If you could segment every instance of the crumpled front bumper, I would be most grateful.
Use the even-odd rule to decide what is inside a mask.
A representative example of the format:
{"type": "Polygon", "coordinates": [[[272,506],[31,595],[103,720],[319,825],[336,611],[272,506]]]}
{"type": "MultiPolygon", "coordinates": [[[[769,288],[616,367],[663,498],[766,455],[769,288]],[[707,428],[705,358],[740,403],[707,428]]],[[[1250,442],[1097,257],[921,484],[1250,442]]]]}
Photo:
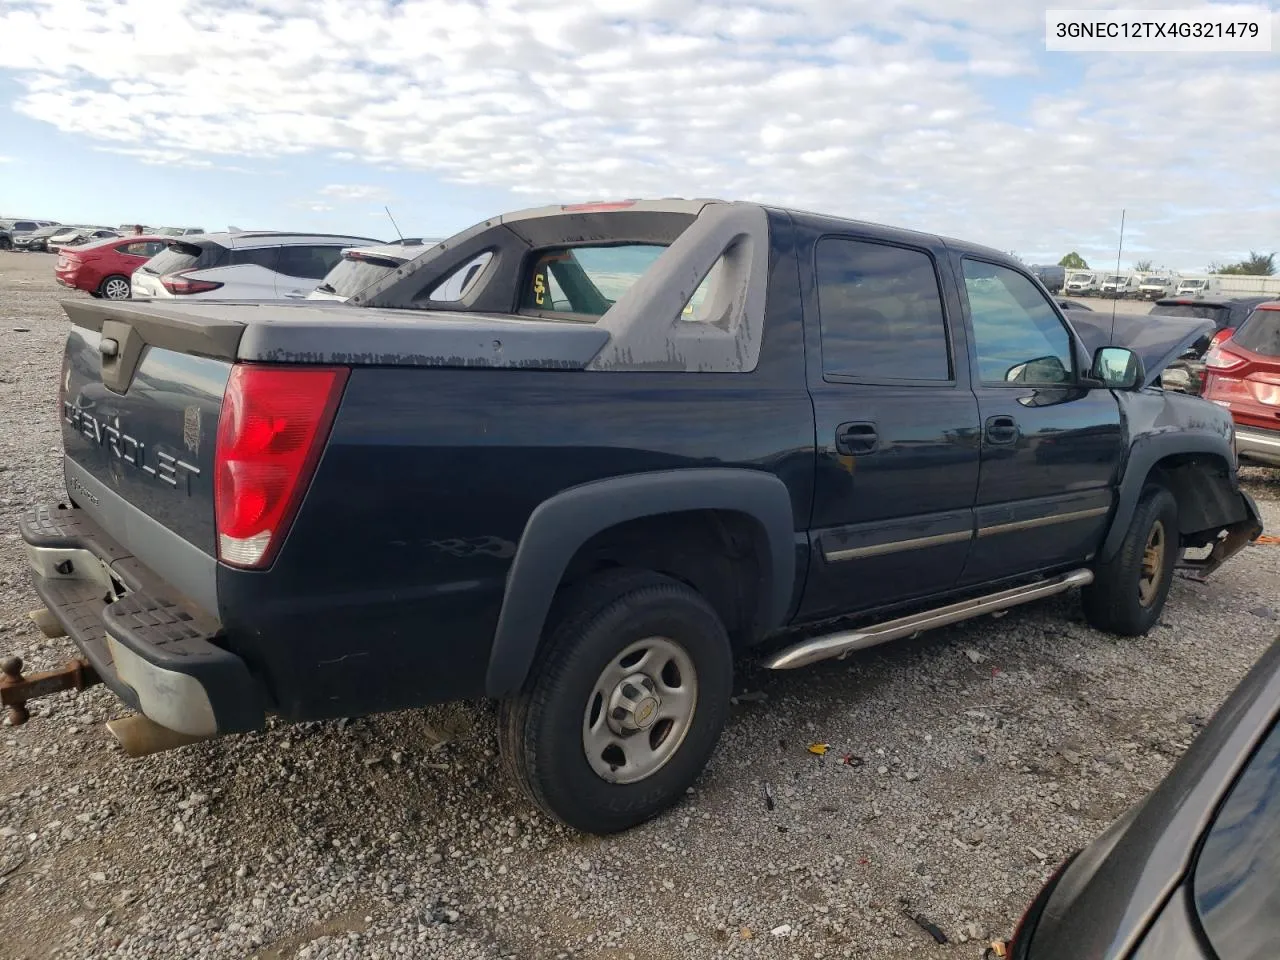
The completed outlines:
{"type": "Polygon", "coordinates": [[[133,557],[77,507],[38,507],[20,519],[20,530],[30,563],[33,587],[104,683],[124,702],[162,727],[184,734],[203,737],[263,728],[265,712],[263,695],[244,661],[216,643],[222,627],[216,618],[180,598],[163,580],[133,557]]]}

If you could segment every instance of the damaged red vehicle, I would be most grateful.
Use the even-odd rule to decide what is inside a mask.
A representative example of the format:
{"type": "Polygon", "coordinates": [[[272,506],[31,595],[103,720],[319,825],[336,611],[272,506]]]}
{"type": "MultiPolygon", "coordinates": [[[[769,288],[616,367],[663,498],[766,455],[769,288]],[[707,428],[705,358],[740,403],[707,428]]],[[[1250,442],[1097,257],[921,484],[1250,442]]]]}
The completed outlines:
{"type": "Polygon", "coordinates": [[[1233,334],[1214,343],[1205,358],[1206,374],[1204,397],[1230,410],[1235,426],[1235,443],[1238,457],[1242,460],[1280,468],[1280,301],[1272,301],[1258,306],[1233,334]]]}

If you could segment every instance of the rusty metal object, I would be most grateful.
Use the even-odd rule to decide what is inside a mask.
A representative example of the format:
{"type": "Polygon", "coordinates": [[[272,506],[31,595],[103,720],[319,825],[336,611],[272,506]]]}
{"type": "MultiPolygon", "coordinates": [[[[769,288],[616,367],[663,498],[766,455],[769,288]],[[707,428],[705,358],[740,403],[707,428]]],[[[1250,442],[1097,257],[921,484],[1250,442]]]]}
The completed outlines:
{"type": "Polygon", "coordinates": [[[23,661],[18,657],[9,657],[0,664],[0,706],[9,707],[8,717],[13,726],[24,724],[30,718],[26,703],[32,700],[66,690],[83,690],[103,681],[86,659],[73,660],[60,669],[38,673],[27,677],[22,676],[23,661]]]}

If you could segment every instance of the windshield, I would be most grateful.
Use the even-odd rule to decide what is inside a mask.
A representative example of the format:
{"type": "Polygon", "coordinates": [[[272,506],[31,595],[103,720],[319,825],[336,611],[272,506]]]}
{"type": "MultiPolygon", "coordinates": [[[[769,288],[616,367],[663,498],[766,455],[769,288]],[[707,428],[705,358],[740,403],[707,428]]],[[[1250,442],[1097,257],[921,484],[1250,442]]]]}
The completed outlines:
{"type": "Polygon", "coordinates": [[[1069,278],[1069,282],[1087,282],[1091,279],[1091,275],[1086,273],[1075,273],[1069,278]]]}
{"type": "Polygon", "coordinates": [[[1207,281],[1200,279],[1195,280],[1184,280],[1181,285],[1184,288],[1199,288],[1206,285],[1207,281]]]}
{"type": "Polygon", "coordinates": [[[1108,284],[1119,285],[1125,283],[1125,278],[1118,276],[1111,276],[1106,278],[1105,282],[1108,284]]]}
{"type": "Polygon", "coordinates": [[[327,274],[319,289],[344,298],[352,297],[370,285],[392,272],[400,265],[401,261],[393,258],[368,258],[363,256],[356,258],[347,255],[327,274]]]}
{"type": "Polygon", "coordinates": [[[1148,277],[1143,279],[1142,284],[1144,286],[1161,286],[1165,285],[1166,281],[1164,278],[1158,277],[1148,277]]]}

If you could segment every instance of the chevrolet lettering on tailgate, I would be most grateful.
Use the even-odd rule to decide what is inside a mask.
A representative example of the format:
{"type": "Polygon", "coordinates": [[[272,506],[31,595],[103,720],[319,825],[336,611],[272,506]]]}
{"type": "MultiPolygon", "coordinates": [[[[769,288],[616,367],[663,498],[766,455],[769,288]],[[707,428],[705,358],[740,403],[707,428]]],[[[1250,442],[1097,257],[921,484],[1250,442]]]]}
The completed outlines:
{"type": "Polygon", "coordinates": [[[190,478],[201,473],[199,468],[157,448],[149,446],[120,430],[118,417],[114,424],[104,422],[68,401],[63,401],[63,414],[65,421],[91,441],[106,449],[121,462],[127,464],[175,488],[179,486],[179,476],[183,478],[186,494],[190,494],[190,478]]]}

